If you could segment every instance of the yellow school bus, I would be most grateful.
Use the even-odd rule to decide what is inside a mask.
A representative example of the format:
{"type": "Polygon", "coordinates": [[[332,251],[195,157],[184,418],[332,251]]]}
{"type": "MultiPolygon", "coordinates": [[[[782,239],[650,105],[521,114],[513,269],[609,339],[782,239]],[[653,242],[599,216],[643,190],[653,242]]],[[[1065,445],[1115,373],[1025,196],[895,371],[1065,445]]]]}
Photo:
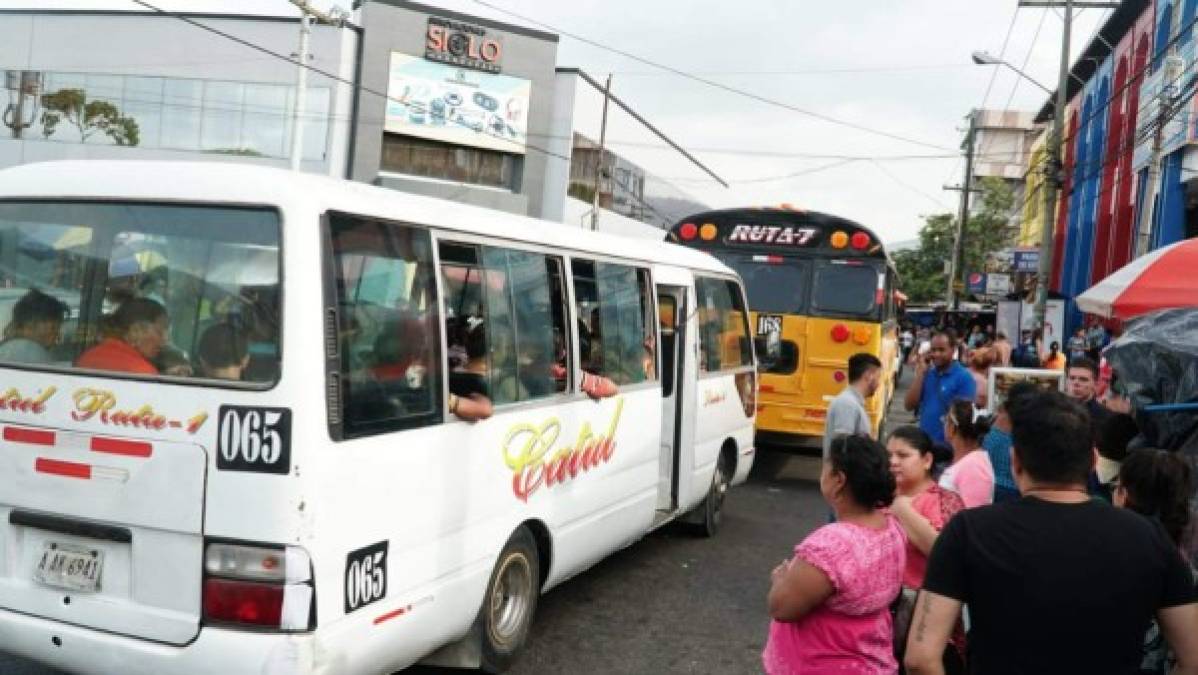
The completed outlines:
{"type": "Polygon", "coordinates": [[[879,434],[883,416],[894,393],[900,359],[897,341],[898,275],[878,236],[858,223],[827,214],[784,208],[740,208],[699,213],[675,223],[666,240],[704,250],[736,270],[745,283],[759,357],[760,377],[756,430],[758,442],[818,449],[830,400],[848,384],[847,360],[854,353],[867,352],[876,355],[883,364],[882,387],[866,402],[875,435],[879,434]]]}

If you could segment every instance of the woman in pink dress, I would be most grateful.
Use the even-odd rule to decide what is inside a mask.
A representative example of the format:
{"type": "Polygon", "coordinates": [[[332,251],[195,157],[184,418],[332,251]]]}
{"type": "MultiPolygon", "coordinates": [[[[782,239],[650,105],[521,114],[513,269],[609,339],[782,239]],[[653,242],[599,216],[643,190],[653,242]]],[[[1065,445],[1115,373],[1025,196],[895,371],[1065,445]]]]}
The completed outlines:
{"type": "MultiPolygon", "coordinates": [[[[906,562],[903,574],[903,593],[912,595],[922,587],[927,565],[927,557],[941,530],[956,513],[964,509],[965,505],[960,496],[939,486],[931,477],[934,459],[933,440],[917,426],[909,425],[894,429],[886,443],[890,461],[890,469],[896,480],[896,495],[890,511],[902,526],[907,537],[906,562]]],[[[964,630],[955,632],[944,654],[945,673],[964,673],[964,630]]],[[[897,645],[896,654],[901,655],[905,645],[897,645]]]]}
{"type": "Polygon", "coordinates": [[[895,482],[884,447],[863,436],[844,436],[834,439],[820,475],[820,491],[836,515],[836,522],[818,528],[794,548],[794,557],[775,567],[767,603],[772,620],[763,657],[764,670],[771,675],[845,673],[894,674],[898,668],[892,645],[892,623],[889,607],[899,592],[905,561],[906,540],[899,522],[884,510],[894,499],[895,482]]]}
{"type": "Polygon", "coordinates": [[[952,464],[940,475],[939,485],[960,495],[967,509],[993,503],[995,478],[994,471],[987,452],[980,445],[986,430],[978,418],[978,414],[971,402],[959,400],[952,403],[945,418],[945,436],[953,450],[952,464]]]}

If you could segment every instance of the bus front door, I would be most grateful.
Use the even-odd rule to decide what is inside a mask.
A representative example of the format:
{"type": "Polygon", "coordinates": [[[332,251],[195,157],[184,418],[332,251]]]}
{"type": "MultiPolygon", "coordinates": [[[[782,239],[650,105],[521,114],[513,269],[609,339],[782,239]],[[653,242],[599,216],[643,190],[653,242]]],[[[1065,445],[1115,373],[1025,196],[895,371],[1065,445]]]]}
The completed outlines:
{"type": "Polygon", "coordinates": [[[672,512],[678,507],[678,470],[682,440],[682,389],[684,385],[685,361],[686,287],[658,284],[657,290],[660,342],[662,397],[662,427],[661,431],[657,511],[672,512]]]}

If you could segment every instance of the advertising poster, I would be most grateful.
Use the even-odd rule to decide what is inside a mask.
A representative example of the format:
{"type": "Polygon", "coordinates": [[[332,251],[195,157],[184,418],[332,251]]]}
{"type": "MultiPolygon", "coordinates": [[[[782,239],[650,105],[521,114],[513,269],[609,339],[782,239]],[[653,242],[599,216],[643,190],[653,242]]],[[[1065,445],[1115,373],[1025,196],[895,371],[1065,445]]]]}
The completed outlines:
{"type": "Polygon", "coordinates": [[[531,82],[525,79],[467,69],[401,53],[392,52],[384,127],[386,131],[443,142],[520,154],[525,152],[527,121],[531,82]]]}
{"type": "Polygon", "coordinates": [[[994,413],[1006,398],[1007,391],[1016,383],[1022,381],[1030,381],[1045,389],[1064,391],[1065,371],[1041,369],[1004,368],[991,368],[988,381],[988,413],[994,413]]]}
{"type": "Polygon", "coordinates": [[[992,296],[1005,296],[1011,292],[1011,283],[1010,276],[1006,274],[994,273],[988,273],[986,276],[986,287],[985,294],[992,296]]]}
{"type": "MultiPolygon", "coordinates": [[[[1065,346],[1064,325],[1064,300],[1051,300],[1046,301],[1046,321],[1043,342],[1046,351],[1052,342],[1059,342],[1062,350],[1065,346]]],[[[1032,331],[1036,326],[1035,309],[1032,303],[1024,302],[1022,306],[1021,325],[1022,330],[1032,331]]]]}
{"type": "Polygon", "coordinates": [[[996,330],[1003,332],[1012,344],[1016,344],[1020,337],[1021,301],[998,301],[996,311],[996,330]]]}

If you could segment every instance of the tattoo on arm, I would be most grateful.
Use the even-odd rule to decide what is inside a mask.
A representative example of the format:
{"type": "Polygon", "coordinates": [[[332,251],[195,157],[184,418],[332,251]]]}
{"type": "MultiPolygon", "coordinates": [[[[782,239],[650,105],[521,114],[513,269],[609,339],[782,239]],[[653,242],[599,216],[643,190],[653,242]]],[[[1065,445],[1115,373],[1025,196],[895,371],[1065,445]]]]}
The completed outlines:
{"type": "Polygon", "coordinates": [[[931,595],[923,594],[920,600],[920,614],[915,635],[915,639],[918,643],[923,641],[928,618],[931,609],[932,599],[931,595]]]}

